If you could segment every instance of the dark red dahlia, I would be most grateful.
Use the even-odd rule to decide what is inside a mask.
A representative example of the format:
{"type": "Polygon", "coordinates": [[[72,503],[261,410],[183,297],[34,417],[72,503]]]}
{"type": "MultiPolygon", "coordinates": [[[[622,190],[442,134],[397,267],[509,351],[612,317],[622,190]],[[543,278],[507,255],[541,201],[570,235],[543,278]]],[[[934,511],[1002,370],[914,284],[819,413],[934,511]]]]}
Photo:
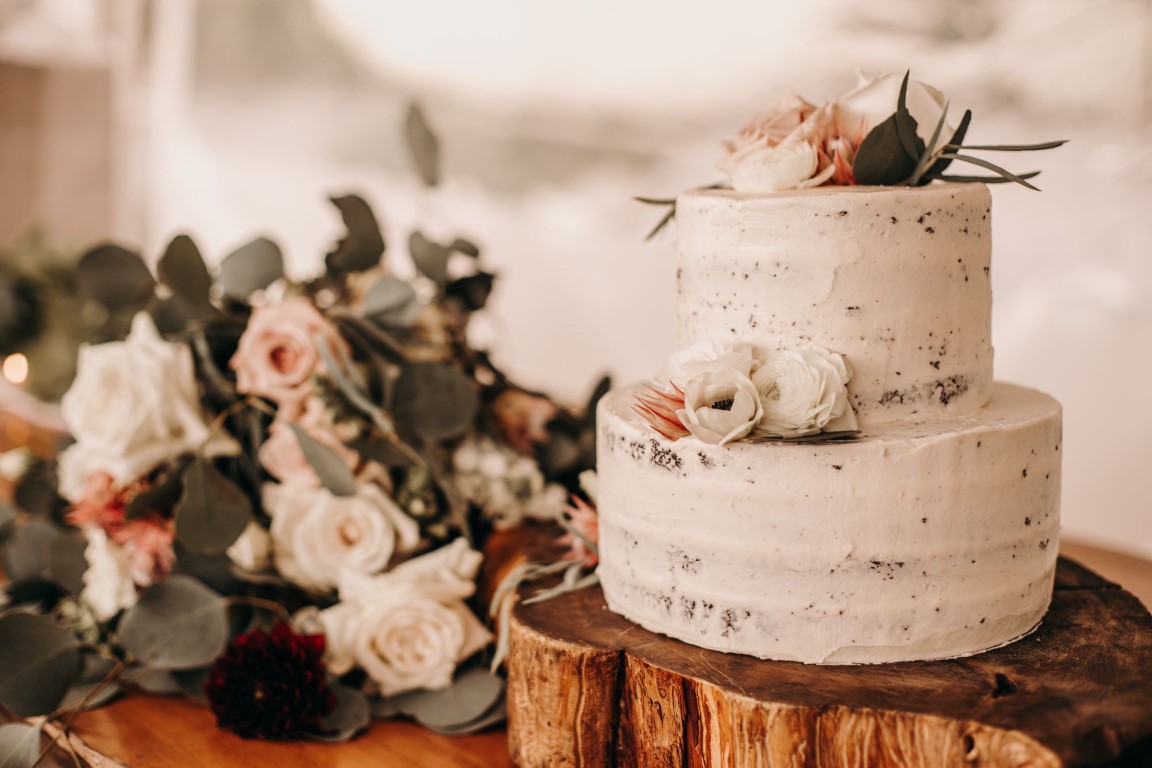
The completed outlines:
{"type": "Polygon", "coordinates": [[[304,635],[295,633],[286,623],[279,622],[269,631],[260,628],[236,637],[210,670],[205,692],[219,727],[230,730],[245,738],[281,739],[305,731],[322,731],[321,719],[336,706],[336,698],[328,684],[326,665],[323,660],[325,641],[324,635],[304,635]]]}

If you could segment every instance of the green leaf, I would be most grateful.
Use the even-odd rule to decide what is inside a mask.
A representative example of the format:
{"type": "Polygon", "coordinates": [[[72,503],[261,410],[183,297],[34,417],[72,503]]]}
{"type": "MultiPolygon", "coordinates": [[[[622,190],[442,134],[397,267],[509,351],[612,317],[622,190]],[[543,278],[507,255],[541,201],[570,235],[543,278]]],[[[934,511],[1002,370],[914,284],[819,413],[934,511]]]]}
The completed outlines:
{"type": "Polygon", "coordinates": [[[208,461],[202,458],[195,458],[183,474],[184,491],[175,508],[175,534],[177,539],[191,551],[203,554],[218,554],[224,552],[240,535],[253,517],[251,501],[238,486],[223,475],[208,461]]]}
{"type": "Polygon", "coordinates": [[[256,291],[263,289],[284,276],[284,269],[282,253],[278,245],[269,239],[260,237],[242,246],[222,260],[220,267],[220,281],[226,296],[243,300],[256,291]]]}
{"type": "Polygon", "coordinates": [[[290,424],[304,456],[322,483],[333,495],[343,497],[354,496],[357,491],[357,483],[355,477],[345,461],[331,448],[318,442],[296,423],[290,424]]]}
{"type": "Polygon", "coordinates": [[[217,311],[211,304],[193,305],[183,298],[177,295],[172,295],[156,303],[149,309],[157,328],[162,335],[170,338],[181,334],[186,331],[191,323],[214,315],[217,311]]]}
{"type": "Polygon", "coordinates": [[[398,427],[406,432],[431,440],[449,439],[461,436],[472,426],[479,404],[479,396],[474,382],[462,372],[452,367],[437,363],[415,363],[404,367],[396,385],[394,396],[394,416],[398,427]]]}
{"type": "Polygon", "coordinates": [[[645,241],[651,240],[671,222],[675,218],[676,212],[676,207],[674,201],[670,208],[654,227],[645,237],[645,241]]]}
{"type": "Polygon", "coordinates": [[[349,443],[349,447],[357,451],[363,458],[380,464],[386,467],[395,467],[400,468],[412,466],[412,461],[390,442],[381,438],[362,438],[349,443]]]}
{"type": "Polygon", "coordinates": [[[326,255],[325,261],[328,272],[334,274],[365,271],[379,264],[386,247],[377,219],[371,208],[364,199],[355,194],[329,198],[339,211],[347,231],[346,235],[338,241],[335,249],[326,255]]]}
{"type": "Polygon", "coordinates": [[[0,768],[33,768],[39,761],[41,749],[41,732],[43,720],[35,725],[31,725],[24,723],[7,723],[0,726],[0,768]]]}
{"type": "Polygon", "coordinates": [[[480,250],[478,246],[466,239],[457,237],[449,247],[454,251],[461,253],[472,258],[479,258],[480,254],[480,250]]]}
{"type": "Polygon", "coordinates": [[[198,248],[192,239],[186,235],[181,234],[176,236],[169,244],[156,266],[161,281],[171,289],[174,295],[178,296],[192,307],[210,306],[210,293],[213,281],[198,248]]]}
{"type": "Polygon", "coordinates": [[[409,252],[416,267],[421,273],[439,284],[446,283],[448,260],[452,253],[451,248],[427,239],[418,231],[414,231],[409,238],[409,252]]]}
{"type": "Polygon", "coordinates": [[[69,689],[79,678],[82,668],[80,644],[70,632],[58,626],[50,617],[25,613],[13,613],[0,618],[0,685],[0,704],[16,715],[23,717],[45,715],[55,710],[69,689]]]}
{"type": "Polygon", "coordinates": [[[925,146],[917,131],[918,123],[907,109],[906,100],[910,71],[906,71],[899,93],[897,109],[894,115],[895,123],[900,144],[908,158],[915,163],[924,154],[925,146]]]}
{"type": "Polygon", "coordinates": [[[460,672],[449,687],[441,690],[418,690],[400,694],[384,700],[376,709],[377,716],[382,718],[406,715],[414,718],[427,727],[437,730],[458,728],[473,723],[488,714],[494,705],[503,700],[506,685],[502,678],[479,667],[460,672]]]}
{"type": "Polygon", "coordinates": [[[329,743],[341,743],[349,740],[359,733],[368,728],[371,723],[371,711],[367,697],[362,691],[333,682],[330,686],[337,699],[336,707],[321,720],[326,733],[318,734],[309,732],[301,734],[313,740],[329,743]]]}
{"type": "Polygon", "coordinates": [[[136,604],[124,613],[117,634],[120,644],[139,661],[153,668],[163,670],[188,670],[210,665],[224,650],[229,640],[229,628],[225,600],[193,578],[174,574],[144,591],[136,604]]]}
{"type": "Polygon", "coordinates": [[[138,255],[122,247],[112,244],[105,244],[92,249],[85,253],[77,263],[75,275],[78,289],[83,296],[93,299],[110,308],[132,308],[144,305],[154,293],[155,281],[149,269],[138,255]]]}
{"type": "Polygon", "coordinates": [[[413,162],[422,180],[429,186],[436,186],[440,180],[440,162],[438,141],[429,126],[419,104],[413,103],[409,108],[405,122],[405,134],[407,146],[413,162]]]}
{"type": "Polygon", "coordinates": [[[129,503],[125,511],[125,519],[132,520],[154,513],[169,516],[183,493],[183,473],[188,462],[181,462],[175,467],[169,470],[161,482],[134,496],[129,503]]]}
{"type": "Polygon", "coordinates": [[[203,703],[207,703],[207,696],[204,690],[211,668],[210,664],[198,668],[183,670],[173,670],[172,674],[185,695],[203,703]]]}
{"type": "Polygon", "coordinates": [[[133,666],[122,675],[121,679],[124,684],[134,686],[149,694],[175,696],[183,693],[183,689],[171,671],[154,669],[146,666],[133,666]]]}
{"type": "Polygon", "coordinates": [[[417,294],[410,284],[391,275],[384,275],[369,290],[363,302],[363,312],[364,316],[384,325],[407,327],[411,326],[420,308],[417,294]]]}
{"type": "Polygon", "coordinates": [[[8,578],[14,581],[38,578],[48,578],[51,572],[50,561],[50,552],[52,544],[60,534],[60,529],[42,519],[32,518],[23,525],[18,525],[13,534],[4,545],[3,554],[3,562],[4,570],[8,578]]]}
{"type": "Polygon", "coordinates": [[[973,150],[996,151],[1036,151],[1050,149],[1059,147],[1065,144],[1069,140],[1059,140],[1034,144],[1016,145],[963,145],[950,143],[947,148],[953,150],[958,149],[973,150]]]}
{"type": "Polygon", "coordinates": [[[84,701],[81,711],[86,711],[96,709],[108,703],[118,697],[123,692],[123,688],[118,681],[110,681],[105,684],[102,680],[77,683],[69,689],[61,704],[61,708],[74,708],[84,701]]]}
{"type": "Polygon", "coordinates": [[[48,555],[49,569],[54,580],[74,595],[79,595],[84,587],[83,576],[88,569],[88,563],[85,556],[88,541],[79,530],[67,530],[59,533],[49,544],[48,555]]]}
{"type": "MultiPolygon", "coordinates": [[[[983,183],[987,184],[1006,183],[1015,183],[1012,179],[998,176],[956,175],[949,174],[933,177],[942,181],[962,183],[983,183]]],[[[1039,175],[1040,171],[1029,172],[1018,174],[1018,178],[1027,179],[1033,178],[1039,175]]]]}
{"type": "Polygon", "coordinates": [[[947,117],[949,103],[946,102],[929,141],[913,172],[905,183],[910,186],[916,186],[927,171],[932,160],[931,148],[935,147],[940,136],[947,117]]]}
{"type": "Polygon", "coordinates": [[[901,140],[897,117],[893,115],[872,129],[860,144],[853,165],[853,176],[860,185],[894,185],[899,184],[909,177],[915,169],[920,153],[911,159],[907,153],[901,140]]]}
{"type": "Polygon", "coordinates": [[[967,155],[952,153],[945,153],[940,156],[974,164],[992,171],[998,174],[1008,180],[1015,182],[1035,191],[1041,191],[1036,187],[1026,180],[1027,173],[1023,176],[1015,174],[999,166],[981,158],[967,155]]]}
{"type": "MultiPolygon", "coordinates": [[[[949,146],[954,145],[959,145],[963,140],[971,123],[972,115],[971,110],[966,110],[957,128],[945,149],[949,146]]],[[[921,184],[926,183],[934,177],[938,177],[953,161],[949,158],[938,158],[934,164],[920,180],[921,184]]]]}
{"type": "Polygon", "coordinates": [[[457,300],[468,311],[478,311],[486,305],[494,285],[495,275],[484,271],[452,281],[445,286],[445,297],[457,300]]]}

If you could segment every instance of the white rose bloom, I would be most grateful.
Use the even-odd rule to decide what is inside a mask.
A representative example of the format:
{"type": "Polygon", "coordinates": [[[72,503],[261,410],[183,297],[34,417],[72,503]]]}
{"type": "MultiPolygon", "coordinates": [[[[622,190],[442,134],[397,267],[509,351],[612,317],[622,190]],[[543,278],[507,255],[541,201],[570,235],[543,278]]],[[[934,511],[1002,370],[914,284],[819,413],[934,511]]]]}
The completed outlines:
{"type": "Polygon", "coordinates": [[[684,389],[685,408],[677,411],[677,415],[686,428],[696,437],[706,443],[721,445],[747,436],[760,420],[763,412],[760,398],[751,380],[743,372],[732,370],[724,370],[702,373],[688,381],[684,389]]]}
{"type": "Polygon", "coordinates": [[[566,494],[560,485],[547,483],[537,464],[534,460],[488,438],[473,439],[469,438],[458,447],[453,456],[454,481],[459,492],[466,500],[480,508],[484,516],[500,530],[520,524],[526,518],[553,520],[564,505],[566,494]]]}
{"type": "MultiPolygon", "coordinates": [[[[837,124],[846,135],[854,136],[863,128],[866,133],[892,116],[897,110],[900,88],[905,75],[895,73],[869,78],[860,73],[857,88],[838,100],[837,124]]],[[[943,112],[945,101],[943,94],[932,86],[910,79],[906,96],[906,107],[917,124],[917,133],[927,146],[943,112]]],[[[931,150],[938,153],[950,139],[955,131],[954,127],[946,123],[936,144],[931,150]]]]}
{"type": "Polygon", "coordinates": [[[824,430],[833,431],[856,429],[855,417],[848,400],[846,385],[853,374],[842,356],[814,345],[806,348],[779,351],[769,356],[767,361],[752,374],[752,380],[763,404],[763,413],[756,430],[764,434],[789,437],[814,434],[824,430]]]}
{"type": "MultiPolygon", "coordinates": [[[[60,493],[72,502],[81,498],[87,478],[96,471],[108,473],[118,486],[124,486],[165,462],[197,449],[209,438],[209,430],[201,411],[191,352],[186,345],[164,342],[147,313],[137,314],[126,341],[84,346],[79,353],[76,379],[61,401],[61,412],[76,442],[62,453],[59,464],[60,493]]],[[[222,432],[208,449],[210,455],[238,452],[238,446],[222,432]]]]}
{"type": "Polygon", "coordinates": [[[671,355],[653,385],[664,391],[672,391],[666,386],[667,382],[683,390],[689,380],[703,373],[719,371],[735,371],[747,376],[756,362],[751,345],[742,342],[726,343],[713,340],[702,340],[671,355]]]}
{"type": "Polygon", "coordinates": [[[370,578],[348,571],[341,575],[339,592],[342,602],[318,614],[328,641],[328,664],[334,674],[342,674],[359,665],[379,687],[384,697],[415,689],[437,689],[449,686],[457,665],[489,643],[492,637],[463,601],[475,591],[474,579],[483,555],[470,549],[460,538],[449,545],[395,567],[391,572],[370,578]]]}
{"type": "Polygon", "coordinates": [[[91,607],[98,620],[106,622],[122,610],[132,607],[136,603],[137,593],[129,560],[120,546],[109,540],[103,529],[94,526],[83,529],[88,542],[84,553],[89,566],[82,577],[84,587],[79,598],[91,607]]]}
{"type": "Polygon", "coordinates": [[[244,570],[256,572],[264,570],[270,567],[272,563],[273,542],[269,533],[261,524],[251,521],[246,528],[237,539],[225,552],[231,561],[244,570]]]}
{"type": "Polygon", "coordinates": [[[273,518],[270,532],[274,547],[276,569],[288,580],[305,588],[323,590],[335,587],[342,568],[367,575],[384,570],[395,554],[411,551],[419,544],[419,530],[416,522],[402,512],[396,504],[375,485],[363,483],[354,496],[337,497],[325,489],[293,484],[265,484],[262,495],[265,509],[273,518]]]}
{"type": "Polygon", "coordinates": [[[739,192],[752,193],[768,193],[794,189],[806,186],[815,186],[831,177],[830,171],[817,179],[812,179],[818,168],[819,158],[816,148],[806,141],[795,140],[785,142],[773,147],[765,147],[748,154],[737,163],[730,174],[732,188],[739,192]]]}

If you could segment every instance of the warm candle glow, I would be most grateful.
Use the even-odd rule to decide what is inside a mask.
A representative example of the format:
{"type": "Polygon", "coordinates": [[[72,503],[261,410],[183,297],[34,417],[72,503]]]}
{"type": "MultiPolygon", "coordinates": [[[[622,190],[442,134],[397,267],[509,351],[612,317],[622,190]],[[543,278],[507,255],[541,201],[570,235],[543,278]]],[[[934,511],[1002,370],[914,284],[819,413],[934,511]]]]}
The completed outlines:
{"type": "Polygon", "coordinates": [[[19,353],[15,353],[3,359],[2,370],[4,377],[14,384],[22,384],[27,378],[29,370],[29,366],[28,361],[25,355],[19,353]]]}

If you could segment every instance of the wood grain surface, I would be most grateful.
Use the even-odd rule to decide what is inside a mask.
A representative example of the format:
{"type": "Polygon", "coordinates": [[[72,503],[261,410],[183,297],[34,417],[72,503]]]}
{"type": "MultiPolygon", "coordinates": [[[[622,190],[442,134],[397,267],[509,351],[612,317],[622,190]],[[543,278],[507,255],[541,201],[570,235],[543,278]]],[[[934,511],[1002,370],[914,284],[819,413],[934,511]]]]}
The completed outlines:
{"type": "Polygon", "coordinates": [[[522,766],[792,766],[882,768],[889,766],[1040,766],[1152,765],[1152,615],[1135,597],[1070,560],[1061,560],[1051,609],[1038,632],[1012,645],[964,659],[869,666],[816,666],[760,660],[696,648],[647,631],[608,611],[597,588],[515,610],[509,666],[510,744],[514,761],[522,766]],[[616,716],[616,728],[586,726],[589,712],[616,716]]]}

